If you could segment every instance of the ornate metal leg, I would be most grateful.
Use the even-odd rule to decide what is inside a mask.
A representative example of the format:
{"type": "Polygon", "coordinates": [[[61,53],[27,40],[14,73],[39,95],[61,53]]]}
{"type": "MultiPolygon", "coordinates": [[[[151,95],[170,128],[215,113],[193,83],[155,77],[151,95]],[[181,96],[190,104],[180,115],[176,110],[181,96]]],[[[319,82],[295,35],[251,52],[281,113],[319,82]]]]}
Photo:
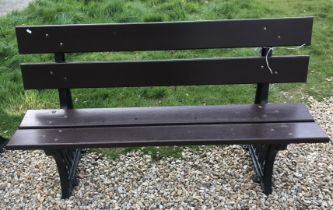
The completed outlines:
{"type": "Polygon", "coordinates": [[[241,146],[243,150],[244,149],[245,151],[249,151],[249,149],[250,145],[246,144],[242,144],[241,146]]]}
{"type": "Polygon", "coordinates": [[[287,145],[277,145],[263,144],[261,145],[249,145],[248,148],[251,157],[253,162],[256,175],[256,181],[261,183],[263,190],[266,195],[268,195],[272,193],[272,177],[274,161],[278,151],[281,150],[286,149],[287,145]]]}
{"type": "Polygon", "coordinates": [[[53,156],[56,162],[58,171],[60,178],[61,187],[62,193],[62,198],[65,199],[69,198],[71,196],[73,188],[78,185],[78,181],[77,177],[76,177],[78,164],[80,160],[81,154],[81,149],[72,149],[62,150],[58,149],[60,150],[47,150],[44,152],[48,155],[49,155],[53,156]]]}
{"type": "Polygon", "coordinates": [[[8,139],[6,139],[0,136],[0,153],[2,153],[3,152],[6,145],[8,143],[8,139]]]}

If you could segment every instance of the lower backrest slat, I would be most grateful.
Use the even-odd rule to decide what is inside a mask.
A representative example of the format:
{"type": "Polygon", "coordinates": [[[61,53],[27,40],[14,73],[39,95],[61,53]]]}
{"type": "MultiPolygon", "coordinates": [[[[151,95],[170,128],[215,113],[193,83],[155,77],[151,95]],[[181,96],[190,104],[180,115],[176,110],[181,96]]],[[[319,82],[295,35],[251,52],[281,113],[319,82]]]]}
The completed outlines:
{"type": "Polygon", "coordinates": [[[157,60],[151,61],[125,61],[103,62],[86,62],[64,63],[45,63],[23,64],[21,65],[25,89],[46,89],[69,88],[86,88],[109,87],[128,87],[151,86],[195,85],[241,84],[269,83],[306,82],[309,56],[281,56],[268,59],[268,66],[264,57],[258,57],[226,58],[202,59],[157,60]]]}

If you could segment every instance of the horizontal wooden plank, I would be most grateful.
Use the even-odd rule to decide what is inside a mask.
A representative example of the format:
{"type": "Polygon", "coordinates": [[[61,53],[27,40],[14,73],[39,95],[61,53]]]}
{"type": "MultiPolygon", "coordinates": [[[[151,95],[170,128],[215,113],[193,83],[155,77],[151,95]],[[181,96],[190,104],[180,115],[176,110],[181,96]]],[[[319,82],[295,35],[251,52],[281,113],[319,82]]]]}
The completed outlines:
{"type": "Polygon", "coordinates": [[[79,25],[66,25],[24,26],[20,26],[16,27],[17,40],[20,53],[47,53],[62,52],[66,53],[77,52],[129,51],[152,50],[169,50],[192,49],[247,47],[282,46],[300,45],[305,44],[310,45],[311,39],[313,21],[313,17],[298,17],[296,18],[256,19],[234,20],[198,21],[178,22],[150,23],[101,24],[79,25]]]}
{"type": "Polygon", "coordinates": [[[249,124],[230,124],[208,125],[184,125],[162,126],[114,127],[82,128],[48,129],[18,129],[7,145],[7,149],[42,149],[100,147],[149,146],[178,145],[213,144],[259,144],[263,143],[274,144],[280,144],[312,142],[313,143],[326,142],[330,140],[317,124],[313,122],[305,122],[301,123],[271,123],[249,124]]]}
{"type": "Polygon", "coordinates": [[[36,128],[55,128],[78,127],[120,126],[161,125],[184,124],[200,124],[225,123],[229,124],[234,123],[257,123],[280,122],[305,122],[314,121],[307,108],[302,104],[275,104],[257,105],[254,104],[250,105],[234,105],[212,106],[185,106],[163,107],[146,107],[124,108],[112,108],[78,109],[67,110],[62,109],[54,110],[29,110],[25,115],[20,126],[21,129],[36,128]]]}
{"type": "Polygon", "coordinates": [[[24,85],[25,89],[46,89],[69,88],[86,88],[109,87],[127,87],[150,86],[191,85],[243,84],[260,83],[305,82],[307,77],[307,72],[309,60],[309,56],[282,56],[269,58],[269,64],[275,73],[271,74],[266,63],[265,58],[258,57],[225,58],[203,59],[156,60],[133,61],[93,62],[53,63],[43,63],[21,64],[24,85]]]}

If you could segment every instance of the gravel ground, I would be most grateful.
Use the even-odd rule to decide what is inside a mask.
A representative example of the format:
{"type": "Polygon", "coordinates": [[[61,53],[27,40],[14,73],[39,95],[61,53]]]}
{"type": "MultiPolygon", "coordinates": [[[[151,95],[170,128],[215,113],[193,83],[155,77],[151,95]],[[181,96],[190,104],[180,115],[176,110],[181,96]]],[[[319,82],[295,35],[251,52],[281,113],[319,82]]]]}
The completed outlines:
{"type": "MultiPolygon", "coordinates": [[[[289,145],[287,150],[279,153],[275,165],[273,194],[266,196],[262,193],[260,186],[252,181],[253,173],[252,165],[249,155],[239,146],[217,147],[203,147],[198,150],[185,149],[182,159],[169,158],[153,161],[150,156],[144,155],[139,152],[132,152],[113,161],[94,153],[89,153],[84,156],[80,164],[80,183],[74,192],[74,196],[67,200],[60,199],[59,180],[54,161],[39,151],[26,152],[18,151],[7,151],[1,155],[0,162],[0,209],[109,209],[333,209],[333,167],[332,163],[333,155],[332,143],[326,144],[309,144],[289,145]]],[[[324,130],[333,138],[333,97],[322,102],[317,102],[310,97],[310,109],[324,130]]]]}
{"type": "Polygon", "coordinates": [[[33,0],[0,0],[0,16],[5,15],[10,12],[14,10],[20,10],[26,7],[33,0]]]}

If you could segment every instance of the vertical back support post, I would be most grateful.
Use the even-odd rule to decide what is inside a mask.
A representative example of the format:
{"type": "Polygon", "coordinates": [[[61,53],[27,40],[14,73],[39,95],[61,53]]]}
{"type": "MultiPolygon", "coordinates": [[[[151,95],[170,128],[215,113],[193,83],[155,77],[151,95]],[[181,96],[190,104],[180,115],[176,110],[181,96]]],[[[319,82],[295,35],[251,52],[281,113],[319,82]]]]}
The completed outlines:
{"type": "MultiPolygon", "coordinates": [[[[46,155],[49,155],[53,157],[56,163],[58,171],[60,177],[60,181],[62,194],[62,198],[65,199],[69,198],[72,194],[74,187],[78,185],[78,180],[76,174],[77,174],[78,166],[81,156],[81,149],[72,148],[74,149],[59,149],[45,150],[46,155]]],[[[58,89],[60,104],[60,109],[73,109],[73,104],[70,89],[62,88],[64,89],[58,89]]],[[[55,62],[60,63],[65,62],[65,57],[64,53],[55,53],[55,62]]]]}
{"type": "MultiPolygon", "coordinates": [[[[268,195],[272,193],[272,178],[274,162],[275,158],[277,154],[278,150],[286,149],[286,145],[282,145],[260,144],[252,144],[250,145],[246,145],[245,147],[249,152],[254,165],[255,177],[255,181],[260,183],[262,187],[265,194],[268,195]]],[[[269,83],[258,83],[256,89],[255,104],[263,105],[268,103],[269,83]]],[[[265,56],[272,57],[272,51],[269,47],[261,48],[261,57],[267,57],[265,56]]]]}
{"type": "MultiPolygon", "coordinates": [[[[255,100],[255,104],[264,104],[268,103],[269,84],[269,83],[259,83],[257,84],[255,100]]],[[[268,50],[271,48],[264,47],[266,48],[261,48],[261,56],[266,57],[268,53],[269,58],[270,57],[272,56],[272,50],[268,50]]]]}
{"type": "MultiPolygon", "coordinates": [[[[63,89],[58,89],[60,104],[60,108],[63,109],[73,109],[73,104],[72,100],[71,93],[70,89],[61,88],[63,89]]],[[[60,63],[65,62],[65,54],[63,53],[55,53],[55,62],[60,63]]]]}

